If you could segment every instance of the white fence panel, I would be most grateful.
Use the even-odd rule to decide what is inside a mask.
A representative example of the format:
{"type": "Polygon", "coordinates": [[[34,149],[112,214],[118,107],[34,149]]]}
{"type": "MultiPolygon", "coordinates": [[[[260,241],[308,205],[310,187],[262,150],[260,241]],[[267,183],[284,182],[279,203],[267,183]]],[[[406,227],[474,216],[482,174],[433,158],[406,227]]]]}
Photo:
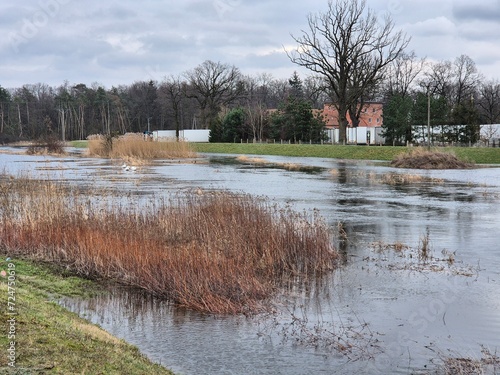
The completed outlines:
{"type": "MultiPolygon", "coordinates": [[[[209,142],[209,137],[210,129],[187,129],[185,130],[179,130],[179,139],[189,142],[209,142]]],[[[153,139],[156,141],[167,141],[175,139],[176,135],[175,130],[158,130],[153,132],[153,139]]]]}

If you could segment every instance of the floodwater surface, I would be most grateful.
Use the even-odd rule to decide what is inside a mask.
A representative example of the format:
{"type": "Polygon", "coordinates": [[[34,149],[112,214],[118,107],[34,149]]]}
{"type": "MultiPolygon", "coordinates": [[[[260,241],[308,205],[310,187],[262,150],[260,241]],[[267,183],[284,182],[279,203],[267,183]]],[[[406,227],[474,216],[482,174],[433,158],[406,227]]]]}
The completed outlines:
{"type": "Polygon", "coordinates": [[[497,355],[500,348],[500,168],[431,171],[394,169],[381,162],[358,162],[326,159],[262,156],[242,162],[232,155],[206,155],[188,162],[161,161],[149,166],[139,166],[135,172],[122,170],[120,162],[74,156],[59,158],[0,153],[1,168],[7,173],[63,180],[76,184],[105,187],[144,197],[164,196],[184,189],[227,190],[265,197],[281,205],[290,205],[297,210],[318,210],[333,229],[341,229],[348,239],[337,243],[343,255],[343,264],[339,269],[305,288],[297,287],[276,297],[274,313],[255,317],[210,316],[184,310],[134,291],[118,288],[89,300],[63,299],[61,304],[138,347],[145,355],[180,374],[388,374],[428,373],[446,358],[482,359],[486,355],[497,355]],[[422,257],[422,248],[427,249],[426,257],[422,257]]]}

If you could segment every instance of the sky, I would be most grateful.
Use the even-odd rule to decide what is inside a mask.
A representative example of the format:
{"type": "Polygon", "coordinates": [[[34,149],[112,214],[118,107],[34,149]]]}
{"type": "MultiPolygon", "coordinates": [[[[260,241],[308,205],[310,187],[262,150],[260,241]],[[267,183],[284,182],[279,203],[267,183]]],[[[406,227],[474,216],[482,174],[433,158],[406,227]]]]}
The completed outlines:
{"type": "MultiPolygon", "coordinates": [[[[169,77],[181,75],[208,60],[236,66],[245,75],[271,74],[275,78],[290,78],[295,70],[304,78],[309,72],[292,63],[284,50],[294,46],[293,36],[301,36],[304,30],[308,30],[307,17],[327,11],[328,0],[110,0],[1,0],[0,12],[0,87],[15,88],[27,84],[43,83],[57,87],[66,81],[70,84],[99,84],[109,88],[120,85],[129,85],[137,81],[161,81],[169,77]]],[[[500,0],[367,0],[367,6],[381,18],[388,14],[395,23],[395,30],[403,30],[411,40],[407,50],[432,62],[455,59],[464,53],[474,60],[479,71],[488,79],[500,79],[500,0]]]]}

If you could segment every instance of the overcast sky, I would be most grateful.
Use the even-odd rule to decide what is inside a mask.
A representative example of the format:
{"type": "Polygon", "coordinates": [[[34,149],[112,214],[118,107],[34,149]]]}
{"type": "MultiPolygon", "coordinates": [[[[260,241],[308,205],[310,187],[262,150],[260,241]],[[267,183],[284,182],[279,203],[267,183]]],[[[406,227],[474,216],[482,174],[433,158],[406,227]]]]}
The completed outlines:
{"type": "MultiPolygon", "coordinates": [[[[295,69],[302,75],[308,74],[289,61],[283,49],[294,44],[291,35],[299,36],[307,26],[307,15],[327,10],[328,0],[116,0],[1,0],[0,11],[0,85],[9,88],[40,82],[56,87],[66,80],[71,84],[83,83],[88,85],[99,83],[108,88],[141,80],[163,80],[166,76],[182,74],[207,60],[235,65],[245,74],[271,73],[275,78],[289,78],[295,69]]],[[[409,49],[431,61],[453,60],[462,54],[470,56],[476,63],[479,71],[489,78],[500,79],[500,0],[368,0],[367,5],[381,16],[390,14],[398,29],[402,29],[412,38],[409,49]]]]}

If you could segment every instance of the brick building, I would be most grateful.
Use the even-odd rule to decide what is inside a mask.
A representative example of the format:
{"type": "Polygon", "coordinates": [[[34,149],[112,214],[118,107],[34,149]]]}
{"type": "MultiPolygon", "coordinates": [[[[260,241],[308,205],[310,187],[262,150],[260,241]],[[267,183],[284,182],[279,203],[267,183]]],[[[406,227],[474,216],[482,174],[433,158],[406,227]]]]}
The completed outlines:
{"type": "MultiPolygon", "coordinates": [[[[379,102],[370,102],[365,104],[359,119],[360,121],[358,125],[360,127],[378,127],[382,126],[383,122],[383,104],[379,102]]],[[[326,128],[339,128],[338,112],[336,108],[331,104],[325,104],[322,111],[326,124],[326,128]]],[[[348,113],[347,118],[349,126],[352,126],[352,122],[348,113]]]]}

